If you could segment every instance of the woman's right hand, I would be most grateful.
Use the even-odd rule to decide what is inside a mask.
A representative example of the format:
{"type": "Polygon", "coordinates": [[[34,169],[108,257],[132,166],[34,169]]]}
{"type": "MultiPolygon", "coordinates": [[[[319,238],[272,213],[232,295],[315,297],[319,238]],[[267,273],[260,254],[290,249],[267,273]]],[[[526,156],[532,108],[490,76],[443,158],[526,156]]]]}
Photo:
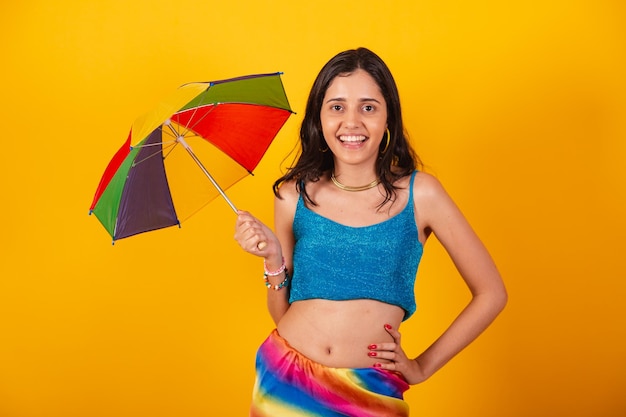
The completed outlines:
{"type": "Polygon", "coordinates": [[[235,228],[235,233],[234,238],[245,251],[251,254],[269,259],[273,255],[278,255],[282,257],[280,249],[280,245],[278,240],[274,233],[264,224],[249,213],[245,211],[239,210],[235,228]]]}

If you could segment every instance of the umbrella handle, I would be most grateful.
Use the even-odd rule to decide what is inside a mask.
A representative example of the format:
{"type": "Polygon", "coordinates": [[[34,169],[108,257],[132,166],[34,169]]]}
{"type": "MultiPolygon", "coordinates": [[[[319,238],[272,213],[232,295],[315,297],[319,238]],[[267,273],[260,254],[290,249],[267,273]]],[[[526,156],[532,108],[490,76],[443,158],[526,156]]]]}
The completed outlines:
{"type": "Polygon", "coordinates": [[[176,140],[185,148],[192,158],[200,168],[220,194],[225,200],[236,214],[238,213],[238,210],[219,185],[197,157],[191,148],[186,142],[182,136],[178,136],[176,140]]]}

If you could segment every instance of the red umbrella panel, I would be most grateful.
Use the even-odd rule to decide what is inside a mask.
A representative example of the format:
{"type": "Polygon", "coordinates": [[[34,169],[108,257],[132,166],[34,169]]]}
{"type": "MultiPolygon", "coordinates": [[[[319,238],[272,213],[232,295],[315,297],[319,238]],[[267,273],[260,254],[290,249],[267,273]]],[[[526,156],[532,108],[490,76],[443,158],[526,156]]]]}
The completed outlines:
{"type": "Polygon", "coordinates": [[[135,122],[127,140],[109,163],[96,191],[90,210],[99,220],[111,236],[113,241],[140,233],[180,224],[216,197],[222,195],[235,212],[235,207],[223,191],[253,172],[277,134],[292,113],[279,73],[254,75],[206,83],[193,83],[184,85],[155,109],[135,122]],[[138,143],[131,145],[135,139],[138,143]]]}

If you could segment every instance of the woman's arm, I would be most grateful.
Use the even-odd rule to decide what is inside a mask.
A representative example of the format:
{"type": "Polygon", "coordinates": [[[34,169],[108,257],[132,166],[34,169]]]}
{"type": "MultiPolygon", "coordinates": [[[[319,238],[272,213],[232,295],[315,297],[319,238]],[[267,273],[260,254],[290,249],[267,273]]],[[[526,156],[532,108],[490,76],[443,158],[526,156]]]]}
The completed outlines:
{"type": "MultiPolygon", "coordinates": [[[[280,269],[284,258],[288,272],[292,270],[293,235],[292,226],[297,198],[293,195],[295,187],[293,191],[281,192],[283,199],[275,198],[275,232],[249,213],[244,211],[239,211],[235,229],[235,239],[246,252],[264,258],[266,268],[270,271],[276,271],[280,269]]],[[[288,308],[289,286],[277,291],[268,287],[267,302],[269,312],[276,325],[288,308]]],[[[268,276],[268,281],[272,286],[280,284],[285,278],[285,272],[275,276],[268,276]]]]}
{"type": "Polygon", "coordinates": [[[415,359],[417,373],[412,378],[418,382],[427,379],[480,335],[503,309],[507,301],[507,294],[501,277],[489,253],[456,205],[441,185],[438,180],[427,174],[420,174],[414,189],[416,206],[421,230],[428,230],[432,231],[448,253],[472,294],[471,300],[443,334],[429,347],[415,359]]]}
{"type": "Polygon", "coordinates": [[[507,301],[507,294],[499,273],[490,255],[461,212],[436,178],[424,173],[418,173],[414,185],[414,199],[416,219],[421,236],[426,237],[432,232],[444,246],[472,294],[471,300],[439,338],[414,360],[409,359],[401,346],[401,334],[389,325],[385,325],[385,329],[393,337],[393,342],[374,343],[368,347],[368,354],[389,361],[377,363],[376,367],[401,372],[409,384],[416,384],[426,380],[479,336],[490,324],[504,307],[507,301]]]}
{"type": "MultiPolygon", "coordinates": [[[[280,247],[280,257],[266,258],[266,264],[268,268],[274,270],[281,266],[283,257],[289,274],[293,270],[292,265],[292,259],[294,243],[293,229],[292,227],[297,201],[297,194],[294,187],[289,184],[283,184],[280,191],[282,198],[276,197],[274,203],[274,217],[275,231],[280,247]]],[[[268,290],[267,301],[268,310],[276,325],[290,306],[288,302],[290,287],[288,286],[280,291],[268,290]]],[[[285,277],[279,276],[281,280],[285,277]]]]}

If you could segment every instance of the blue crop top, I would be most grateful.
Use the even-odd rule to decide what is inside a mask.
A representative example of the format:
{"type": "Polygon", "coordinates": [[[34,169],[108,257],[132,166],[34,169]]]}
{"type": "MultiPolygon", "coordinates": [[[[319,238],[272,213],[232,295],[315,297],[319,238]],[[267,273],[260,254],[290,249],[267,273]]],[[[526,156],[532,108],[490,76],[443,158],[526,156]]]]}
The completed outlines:
{"type": "Polygon", "coordinates": [[[326,218],[307,208],[301,195],[298,201],[293,223],[295,242],[293,257],[293,270],[289,302],[308,299],[348,300],[357,299],[373,299],[401,307],[405,311],[404,320],[408,319],[416,310],[414,286],[417,271],[423,251],[414,217],[413,188],[415,172],[411,176],[409,197],[405,208],[398,214],[380,223],[362,227],[346,226],[326,218]]]}

